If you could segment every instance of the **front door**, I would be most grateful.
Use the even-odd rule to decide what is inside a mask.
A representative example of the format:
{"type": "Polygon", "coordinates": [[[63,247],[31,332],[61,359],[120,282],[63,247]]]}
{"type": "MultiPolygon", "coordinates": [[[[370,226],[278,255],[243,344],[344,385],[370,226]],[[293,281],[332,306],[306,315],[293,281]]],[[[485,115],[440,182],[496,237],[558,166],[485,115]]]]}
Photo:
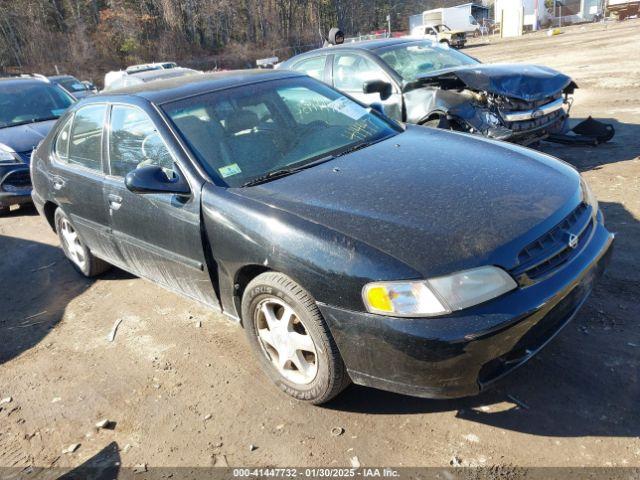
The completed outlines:
{"type": "Polygon", "coordinates": [[[381,103],[386,114],[395,120],[402,121],[402,96],[397,86],[377,63],[364,55],[353,53],[336,53],[333,60],[333,84],[335,88],[348,94],[366,105],[374,103],[381,103]],[[392,95],[388,98],[382,100],[379,93],[363,93],[363,83],[370,80],[382,80],[392,85],[392,95]]]}
{"type": "Polygon", "coordinates": [[[151,194],[136,194],[127,189],[124,182],[125,175],[140,166],[155,165],[162,167],[167,175],[184,175],[148,115],[136,106],[114,105],[111,110],[108,140],[108,155],[109,173],[104,182],[104,201],[107,205],[114,238],[120,250],[124,268],[158,283],[169,289],[186,295],[211,306],[220,308],[207,267],[201,232],[200,201],[200,185],[192,186],[191,195],[183,196],[169,193],[151,194]]]}

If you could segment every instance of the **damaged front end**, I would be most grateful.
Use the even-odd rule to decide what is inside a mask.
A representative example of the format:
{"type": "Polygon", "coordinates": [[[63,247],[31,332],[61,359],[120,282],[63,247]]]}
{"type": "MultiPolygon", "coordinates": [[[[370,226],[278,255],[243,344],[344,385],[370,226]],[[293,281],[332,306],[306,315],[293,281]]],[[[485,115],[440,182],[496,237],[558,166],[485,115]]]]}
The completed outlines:
{"type": "Polygon", "coordinates": [[[545,67],[523,65],[475,65],[420,78],[417,82],[405,86],[408,121],[478,134],[491,138],[527,145],[544,139],[569,144],[598,144],[609,140],[614,136],[613,127],[596,121],[591,118],[570,130],[567,122],[573,99],[572,95],[577,87],[570,77],[545,67]],[[425,109],[419,107],[420,100],[426,104],[425,109]]]}

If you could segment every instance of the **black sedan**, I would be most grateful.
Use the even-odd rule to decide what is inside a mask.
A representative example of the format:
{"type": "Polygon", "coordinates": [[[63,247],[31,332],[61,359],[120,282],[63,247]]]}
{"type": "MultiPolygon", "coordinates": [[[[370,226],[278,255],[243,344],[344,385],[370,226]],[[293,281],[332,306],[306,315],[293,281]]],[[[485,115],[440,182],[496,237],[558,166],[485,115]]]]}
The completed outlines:
{"type": "Polygon", "coordinates": [[[91,277],[115,265],[201,302],[241,323],[262,366],[277,386],[296,398],[322,404],[336,395],[350,382],[426,397],[455,397],[475,394],[532,357],[575,316],[607,262],[613,237],[606,229],[595,198],[575,170],[559,160],[516,146],[434,129],[402,127],[314,79],[288,71],[247,71],[182,77],[91,97],[73,107],[36,151],[32,165],[34,204],[58,234],[65,253],[79,272],[91,277]]]}
{"type": "Polygon", "coordinates": [[[494,139],[505,140],[526,145],[547,138],[556,142],[596,144],[610,140],[614,134],[613,127],[590,119],[569,130],[567,121],[574,91],[577,87],[570,77],[548,67],[519,64],[484,64],[461,52],[430,41],[407,38],[393,38],[334,45],[297,55],[277,67],[306,73],[367,104],[379,104],[386,114],[399,121],[478,134],[494,139]]]}

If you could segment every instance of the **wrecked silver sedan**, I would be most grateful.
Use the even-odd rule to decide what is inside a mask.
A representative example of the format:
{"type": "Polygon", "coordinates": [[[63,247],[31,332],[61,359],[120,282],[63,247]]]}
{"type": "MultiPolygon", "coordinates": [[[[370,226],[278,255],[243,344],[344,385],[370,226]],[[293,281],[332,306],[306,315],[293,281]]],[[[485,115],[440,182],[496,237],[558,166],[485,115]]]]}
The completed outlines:
{"type": "Polygon", "coordinates": [[[280,67],[304,72],[333,86],[366,104],[381,107],[387,115],[399,121],[480,134],[490,138],[528,144],[544,139],[565,143],[579,143],[596,144],[610,140],[614,133],[612,126],[603,124],[590,118],[570,131],[567,122],[572,101],[571,95],[577,87],[570,77],[544,66],[513,64],[483,64],[471,57],[455,50],[423,40],[400,38],[335,45],[298,55],[283,63],[280,67]]]}

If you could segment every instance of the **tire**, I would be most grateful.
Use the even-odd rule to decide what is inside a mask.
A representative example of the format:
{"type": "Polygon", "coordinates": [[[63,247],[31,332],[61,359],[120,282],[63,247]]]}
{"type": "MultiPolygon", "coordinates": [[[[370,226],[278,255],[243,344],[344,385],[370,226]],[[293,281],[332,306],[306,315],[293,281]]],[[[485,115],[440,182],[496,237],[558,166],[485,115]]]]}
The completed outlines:
{"type": "Polygon", "coordinates": [[[67,215],[58,207],[55,212],[54,219],[56,230],[63,250],[66,256],[77,271],[86,277],[93,277],[102,273],[110,269],[110,264],[94,256],[88,248],[84,244],[79,237],[67,215]]]}
{"type": "Polygon", "coordinates": [[[336,396],[350,384],[350,379],[336,345],[326,324],[311,295],[286,275],[275,272],[267,272],[258,276],[247,285],[242,300],[242,317],[248,340],[263,369],[274,383],[287,394],[297,399],[318,405],[327,402],[336,396]],[[269,321],[265,312],[269,312],[269,321]]]}

